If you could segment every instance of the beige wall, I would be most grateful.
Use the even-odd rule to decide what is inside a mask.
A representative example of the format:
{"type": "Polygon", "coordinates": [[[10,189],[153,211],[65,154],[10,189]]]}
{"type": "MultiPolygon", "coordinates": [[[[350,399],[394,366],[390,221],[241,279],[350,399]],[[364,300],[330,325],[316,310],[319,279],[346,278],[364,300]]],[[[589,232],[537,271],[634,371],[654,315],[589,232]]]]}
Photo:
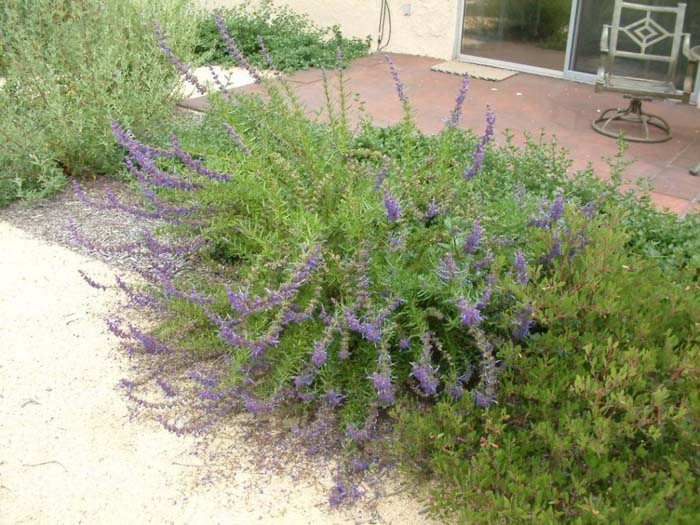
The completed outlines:
{"type": "MultiPolygon", "coordinates": [[[[385,50],[392,52],[427,56],[445,59],[452,59],[454,55],[460,0],[389,0],[392,22],[392,35],[390,44],[385,50]],[[403,8],[406,4],[411,6],[411,15],[405,16],[403,8]]],[[[378,34],[381,0],[274,0],[279,5],[286,4],[296,11],[306,13],[313,21],[322,26],[339,25],[344,33],[349,36],[364,37],[372,35],[372,50],[376,49],[376,41],[378,34]]],[[[200,4],[209,8],[234,6],[244,4],[254,4],[257,0],[198,0],[200,4]]]]}

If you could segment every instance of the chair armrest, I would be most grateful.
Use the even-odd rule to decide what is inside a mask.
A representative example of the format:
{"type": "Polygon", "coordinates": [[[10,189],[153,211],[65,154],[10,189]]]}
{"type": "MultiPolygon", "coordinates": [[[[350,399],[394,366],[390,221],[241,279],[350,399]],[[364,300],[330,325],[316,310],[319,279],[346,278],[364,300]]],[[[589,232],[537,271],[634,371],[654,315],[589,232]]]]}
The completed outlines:
{"type": "Polygon", "coordinates": [[[682,54],[687,58],[689,62],[696,62],[700,61],[700,56],[699,56],[691,51],[690,42],[691,35],[685,32],[683,35],[682,54]]]}
{"type": "Polygon", "coordinates": [[[609,53],[609,33],[611,26],[606,24],[605,24],[602,31],[600,43],[600,49],[601,53],[609,53]]]}
{"type": "Polygon", "coordinates": [[[601,55],[600,64],[597,71],[597,82],[605,82],[605,78],[607,75],[610,64],[609,49],[609,35],[611,26],[606,24],[605,24],[602,31],[600,45],[600,49],[601,55]]]}

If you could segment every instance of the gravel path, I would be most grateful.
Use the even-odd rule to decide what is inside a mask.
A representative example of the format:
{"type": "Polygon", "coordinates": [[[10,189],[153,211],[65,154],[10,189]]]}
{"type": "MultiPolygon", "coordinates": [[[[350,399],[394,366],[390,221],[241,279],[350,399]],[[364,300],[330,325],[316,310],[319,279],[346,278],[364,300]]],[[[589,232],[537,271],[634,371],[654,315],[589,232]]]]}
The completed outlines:
{"type": "MultiPolygon", "coordinates": [[[[218,455],[203,454],[195,438],[174,436],[152,420],[130,420],[127,401],[115,387],[129,369],[115,339],[107,331],[102,320],[116,301],[115,291],[99,292],[85,285],[77,272],[80,268],[99,281],[110,282],[115,267],[41,239],[0,220],[0,523],[93,524],[166,524],[247,524],[251,522],[289,524],[380,523],[427,524],[420,503],[398,488],[398,482],[387,480],[386,492],[399,492],[346,510],[333,510],[325,503],[330,481],[328,472],[317,472],[307,479],[292,480],[288,475],[259,471],[234,423],[217,441],[218,455]]],[[[14,215],[14,223],[32,224],[34,232],[46,227],[50,238],[52,225],[46,226],[53,209],[58,215],[65,206],[50,204],[14,215]]]]}

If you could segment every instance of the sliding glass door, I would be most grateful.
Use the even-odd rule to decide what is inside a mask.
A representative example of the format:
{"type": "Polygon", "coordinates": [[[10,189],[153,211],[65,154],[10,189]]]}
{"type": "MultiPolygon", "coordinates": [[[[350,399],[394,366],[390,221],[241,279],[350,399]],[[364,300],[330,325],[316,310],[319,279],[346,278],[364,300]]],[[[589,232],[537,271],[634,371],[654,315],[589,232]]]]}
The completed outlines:
{"type": "Polygon", "coordinates": [[[460,54],[492,61],[518,64],[535,68],[561,72],[564,70],[571,14],[572,0],[465,0],[462,37],[460,48],[460,54]]]}

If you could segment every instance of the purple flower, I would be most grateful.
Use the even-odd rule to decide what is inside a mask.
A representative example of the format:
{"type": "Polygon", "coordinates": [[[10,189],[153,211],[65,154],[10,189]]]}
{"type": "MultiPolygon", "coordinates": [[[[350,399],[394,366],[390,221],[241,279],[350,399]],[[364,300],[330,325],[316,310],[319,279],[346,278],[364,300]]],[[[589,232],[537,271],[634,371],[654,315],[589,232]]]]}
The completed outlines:
{"type": "Polygon", "coordinates": [[[235,129],[230,125],[228,123],[224,123],[224,126],[229,135],[243,153],[248,157],[251,153],[250,149],[249,149],[235,129]]]}
{"type": "Polygon", "coordinates": [[[439,384],[439,381],[436,368],[431,365],[431,359],[429,350],[425,348],[421,355],[420,360],[417,362],[412,363],[412,370],[411,375],[415,378],[424,394],[429,396],[436,395],[439,384]]]}
{"type": "Polygon", "coordinates": [[[423,220],[427,222],[428,221],[439,214],[439,209],[437,205],[433,200],[428,206],[428,207],[423,217],[423,220]]]}
{"type": "Polygon", "coordinates": [[[448,282],[456,278],[458,274],[458,269],[453,256],[451,253],[446,253],[438,262],[438,276],[442,281],[448,282]]]}
{"type": "Polygon", "coordinates": [[[518,250],[515,255],[514,266],[516,270],[517,274],[516,278],[516,282],[522,286],[528,285],[529,280],[527,262],[523,253],[522,250],[518,250]]]}
{"type": "Polygon", "coordinates": [[[477,251],[479,247],[484,229],[481,225],[480,218],[477,218],[474,223],[473,227],[469,235],[466,239],[464,243],[463,250],[465,254],[471,254],[477,251]]]}
{"type": "Polygon", "coordinates": [[[558,194],[552,202],[546,214],[542,211],[540,211],[540,217],[531,220],[531,224],[540,228],[547,228],[560,220],[563,215],[564,209],[565,201],[562,195],[558,194]]]}
{"type": "Polygon", "coordinates": [[[240,67],[247,70],[250,75],[255,79],[256,83],[261,82],[261,78],[257,72],[250,64],[240,50],[233,39],[228,32],[220,10],[215,10],[215,22],[217,27],[226,46],[228,52],[240,67]]]}
{"type": "Polygon", "coordinates": [[[313,382],[315,378],[315,373],[310,372],[294,377],[294,383],[295,387],[299,389],[310,386],[313,382]]]}
{"type": "Polygon", "coordinates": [[[490,301],[493,293],[493,286],[496,280],[495,276],[491,274],[486,276],[487,287],[479,301],[476,306],[479,310],[483,309],[490,301]]]}
{"type": "Polygon", "coordinates": [[[322,396],[328,403],[331,407],[335,407],[339,406],[342,402],[344,396],[338,392],[330,389],[327,393],[322,396]]]}
{"type": "Polygon", "coordinates": [[[455,106],[451,114],[450,118],[448,122],[448,127],[457,127],[462,114],[463,106],[468,89],[470,80],[468,75],[464,75],[460,89],[457,97],[455,101],[455,106]]]}
{"type": "Polygon", "coordinates": [[[92,287],[99,290],[106,290],[107,288],[103,285],[95,281],[90,277],[83,271],[82,270],[78,270],[78,272],[85,282],[92,287]]]}
{"type": "Polygon", "coordinates": [[[190,66],[184,66],[168,45],[166,40],[166,36],[158,24],[154,22],[154,28],[159,46],[171,63],[185,79],[193,85],[204,96],[207,92],[206,88],[200,84],[196,77],[192,74],[190,66]]]}
{"type": "Polygon", "coordinates": [[[599,206],[599,201],[593,200],[588,203],[581,208],[582,213],[586,219],[590,220],[597,211],[599,206]]]}
{"type": "Polygon", "coordinates": [[[395,399],[391,379],[388,371],[384,371],[380,372],[375,372],[370,375],[371,379],[380,401],[385,404],[393,404],[395,399]]]}
{"type": "Polygon", "coordinates": [[[487,117],[486,115],[487,124],[484,135],[481,137],[473,156],[471,166],[466,168],[463,175],[466,180],[472,180],[481,170],[487,146],[493,139],[495,128],[495,114],[489,106],[487,106],[487,117]]]}
{"type": "Polygon", "coordinates": [[[401,207],[399,202],[390,194],[388,190],[384,190],[384,204],[387,218],[392,222],[398,221],[401,216],[401,207]]]}
{"type": "Polygon", "coordinates": [[[374,187],[373,188],[376,192],[380,189],[388,173],[388,168],[389,168],[387,159],[385,158],[377,173],[374,187]]]}
{"type": "Polygon", "coordinates": [[[263,57],[268,66],[271,70],[275,70],[276,68],[272,59],[264,43],[263,37],[260,35],[258,35],[257,40],[258,45],[260,48],[263,57]]]}
{"type": "Polygon", "coordinates": [[[410,348],[410,340],[406,337],[402,337],[399,342],[398,347],[402,350],[406,350],[410,348]]]}
{"type": "Polygon", "coordinates": [[[549,251],[546,256],[543,257],[542,262],[544,266],[551,264],[554,260],[556,258],[562,255],[562,242],[558,232],[553,232],[552,244],[549,251]]]}
{"type": "Polygon", "coordinates": [[[173,150],[178,159],[190,169],[199,175],[211,179],[226,182],[231,181],[231,176],[228,174],[221,173],[208,169],[199,161],[194,159],[182,149],[181,145],[174,133],[170,133],[170,140],[173,147],[173,150]]]}
{"type": "Polygon", "coordinates": [[[473,263],[472,267],[475,271],[487,269],[494,261],[493,255],[489,249],[484,257],[480,260],[473,263]]]}
{"type": "Polygon", "coordinates": [[[481,323],[484,319],[477,305],[468,303],[462,296],[457,299],[457,305],[460,312],[461,320],[462,324],[466,326],[475,326],[481,323]]]}
{"type": "Polygon", "coordinates": [[[389,55],[384,55],[386,61],[389,66],[391,71],[391,75],[394,81],[396,91],[400,100],[404,105],[408,104],[408,99],[405,94],[404,90],[404,86],[399,77],[398,72],[393,61],[389,55]]]}
{"type": "Polygon", "coordinates": [[[314,349],[312,355],[312,363],[315,368],[319,368],[326,362],[327,356],[327,349],[325,345],[325,341],[321,340],[314,343],[314,349]]]}
{"type": "Polygon", "coordinates": [[[518,315],[515,326],[512,332],[514,339],[520,339],[528,335],[530,328],[532,324],[532,318],[533,310],[531,304],[526,304],[528,305],[523,306],[518,315]]]}

